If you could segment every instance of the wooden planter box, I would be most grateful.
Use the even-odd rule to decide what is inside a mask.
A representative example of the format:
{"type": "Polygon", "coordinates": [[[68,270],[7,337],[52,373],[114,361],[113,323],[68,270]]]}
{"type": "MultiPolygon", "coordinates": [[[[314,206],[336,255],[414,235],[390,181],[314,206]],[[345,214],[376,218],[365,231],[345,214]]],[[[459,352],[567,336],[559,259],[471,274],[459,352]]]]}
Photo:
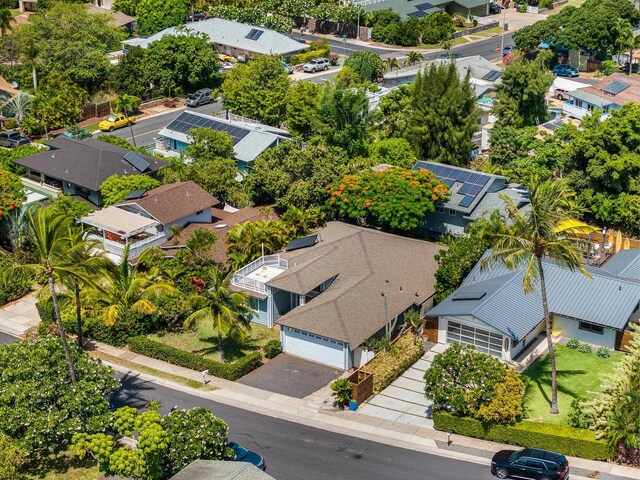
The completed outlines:
{"type": "Polygon", "coordinates": [[[357,370],[347,378],[352,386],[352,398],[357,401],[358,405],[360,405],[372,395],[373,387],[373,374],[361,370],[357,370]]]}

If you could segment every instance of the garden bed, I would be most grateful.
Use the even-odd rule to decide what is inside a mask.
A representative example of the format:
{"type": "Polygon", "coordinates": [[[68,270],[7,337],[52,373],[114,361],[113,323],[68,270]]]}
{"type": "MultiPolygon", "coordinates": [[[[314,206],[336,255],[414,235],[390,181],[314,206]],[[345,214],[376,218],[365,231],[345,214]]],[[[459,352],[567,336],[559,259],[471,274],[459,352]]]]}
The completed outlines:
{"type": "MultiPolygon", "coordinates": [[[[216,336],[213,331],[212,325],[206,322],[198,322],[194,329],[181,332],[161,333],[148,335],[148,338],[178,349],[203,356],[205,358],[216,361],[221,360],[216,336]]],[[[279,340],[279,332],[257,324],[251,324],[250,337],[245,344],[239,344],[229,339],[223,339],[223,345],[224,353],[227,361],[233,361],[244,357],[252,353],[262,350],[266,343],[272,340],[279,340]]]]}
{"type": "Polygon", "coordinates": [[[555,347],[558,385],[558,399],[560,414],[556,415],[550,414],[551,380],[551,371],[548,353],[540,358],[522,373],[522,379],[525,384],[525,411],[530,420],[548,422],[558,424],[567,424],[567,415],[574,399],[588,397],[590,392],[598,391],[602,375],[612,374],[614,363],[620,360],[624,354],[620,352],[611,351],[610,358],[600,358],[596,356],[595,350],[591,353],[584,353],[566,346],[557,344],[555,347]]]}

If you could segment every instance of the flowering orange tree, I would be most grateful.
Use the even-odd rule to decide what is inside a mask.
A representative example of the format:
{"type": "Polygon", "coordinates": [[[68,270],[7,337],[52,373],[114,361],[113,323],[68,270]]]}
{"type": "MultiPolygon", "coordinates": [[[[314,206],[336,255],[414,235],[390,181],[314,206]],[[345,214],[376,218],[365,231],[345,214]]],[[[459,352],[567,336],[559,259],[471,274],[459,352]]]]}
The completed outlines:
{"type": "Polygon", "coordinates": [[[19,176],[3,168],[0,168],[0,220],[9,212],[21,206],[26,197],[22,183],[19,176]]]}
{"type": "Polygon", "coordinates": [[[367,170],[358,174],[348,175],[327,188],[330,194],[328,206],[342,218],[362,218],[368,223],[392,229],[409,230],[419,227],[423,223],[425,214],[434,211],[436,204],[448,197],[448,190],[446,185],[437,180],[434,175],[427,170],[411,170],[391,167],[383,171],[367,170]]]}

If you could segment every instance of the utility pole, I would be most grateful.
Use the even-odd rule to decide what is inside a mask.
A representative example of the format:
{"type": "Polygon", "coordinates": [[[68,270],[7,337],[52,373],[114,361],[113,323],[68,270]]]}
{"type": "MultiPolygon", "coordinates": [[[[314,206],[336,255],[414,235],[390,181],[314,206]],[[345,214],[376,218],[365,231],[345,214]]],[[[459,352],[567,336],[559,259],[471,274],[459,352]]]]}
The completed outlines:
{"type": "Polygon", "coordinates": [[[503,55],[504,49],[504,37],[506,30],[506,9],[504,8],[502,9],[503,15],[503,31],[501,37],[501,47],[500,51],[501,59],[505,58],[504,57],[503,55]]]}
{"type": "Polygon", "coordinates": [[[390,339],[391,333],[389,328],[388,315],[388,309],[387,296],[385,291],[382,291],[382,295],[384,299],[384,310],[385,330],[385,334],[387,339],[390,339]]]}

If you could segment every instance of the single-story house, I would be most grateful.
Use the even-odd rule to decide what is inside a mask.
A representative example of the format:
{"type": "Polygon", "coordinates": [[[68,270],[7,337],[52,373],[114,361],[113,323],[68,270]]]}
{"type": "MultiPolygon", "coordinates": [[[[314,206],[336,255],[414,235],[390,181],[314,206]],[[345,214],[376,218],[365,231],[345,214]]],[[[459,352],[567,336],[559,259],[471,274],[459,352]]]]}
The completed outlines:
{"type": "Polygon", "coordinates": [[[112,25],[118,28],[124,27],[130,34],[137,28],[137,18],[118,11],[111,10],[112,4],[111,0],[107,2],[100,0],[94,0],[94,3],[87,6],[87,10],[92,14],[106,14],[112,16],[112,25]]]}
{"type": "Polygon", "coordinates": [[[366,12],[373,12],[378,10],[391,9],[401,16],[402,20],[412,17],[421,18],[437,12],[445,12],[451,15],[459,14],[465,17],[476,16],[485,16],[489,14],[489,5],[492,0],[430,0],[425,2],[409,0],[384,0],[380,1],[362,0],[356,0],[352,3],[363,7],[366,12]]]}
{"type": "Polygon", "coordinates": [[[634,74],[630,76],[622,73],[614,73],[595,84],[567,93],[569,99],[563,103],[563,112],[567,115],[580,120],[591,113],[598,108],[602,113],[601,119],[606,119],[612,110],[620,109],[624,105],[628,103],[640,103],[640,78],[634,74]]]}
{"type": "Polygon", "coordinates": [[[232,286],[251,295],[255,312],[253,321],[271,327],[280,324],[282,348],[285,353],[345,370],[362,366],[370,359],[370,354],[362,346],[367,339],[392,334],[401,327],[405,311],[416,308],[426,311],[432,304],[437,263],[434,257],[444,247],[429,242],[394,235],[339,222],[331,222],[311,235],[291,241],[284,251],[274,255],[264,256],[236,271],[233,276],[232,286]]]}
{"type": "Polygon", "coordinates": [[[136,258],[147,248],[162,244],[171,237],[171,228],[176,225],[183,227],[191,223],[212,222],[211,209],[221,202],[193,182],[188,181],[164,185],[148,191],[138,190],[130,193],[125,200],[107,208],[93,212],[79,220],[90,229],[89,238],[100,241],[105,250],[119,257],[123,254],[126,245],[129,244],[131,258],[136,258]]]}
{"type": "MultiPolygon", "coordinates": [[[[507,361],[515,359],[544,329],[544,317],[540,289],[525,295],[523,288],[524,267],[510,272],[502,263],[483,269],[480,260],[475,266],[459,288],[442,302],[428,312],[429,321],[437,322],[437,342],[445,344],[459,343],[475,345],[479,350],[507,361]]],[[[638,322],[640,315],[640,250],[618,252],[610,261],[609,267],[585,266],[592,278],[588,279],[580,271],[572,271],[555,263],[552,259],[545,259],[543,263],[548,295],[549,308],[553,318],[553,329],[556,335],[577,339],[588,344],[621,350],[629,340],[629,324],[638,322]]]]}
{"type": "Polygon", "coordinates": [[[290,133],[281,129],[261,124],[245,118],[239,119],[233,116],[227,118],[223,116],[215,117],[191,111],[184,111],[168,125],[160,130],[156,139],[154,152],[161,155],[177,157],[190,144],[189,131],[196,128],[207,128],[229,134],[232,139],[234,150],[234,156],[237,161],[238,171],[243,175],[249,172],[254,161],[263,151],[291,138],[290,133]]]}
{"type": "Polygon", "coordinates": [[[103,202],[100,187],[105,180],[115,174],[122,176],[137,175],[148,175],[156,178],[158,172],[167,162],[145,154],[141,154],[116,145],[92,138],[78,140],[65,137],[59,137],[44,143],[50,149],[13,161],[26,169],[26,178],[57,188],[63,193],[69,195],[77,195],[86,199],[96,206],[102,206],[103,202]]]}
{"type": "Polygon", "coordinates": [[[189,23],[188,28],[174,27],[169,28],[145,38],[134,38],[122,41],[125,46],[138,46],[143,48],[167,35],[185,35],[191,32],[204,34],[208,36],[209,41],[219,53],[232,56],[245,60],[256,55],[280,55],[286,59],[308,47],[306,44],[295,40],[287,36],[270,29],[250,25],[234,21],[218,18],[210,18],[210,19],[189,23]]]}
{"type": "Polygon", "coordinates": [[[275,480],[273,477],[251,464],[246,462],[207,460],[195,460],[169,480],[275,480]]]}
{"type": "Polygon", "coordinates": [[[392,87],[413,82],[418,74],[433,65],[447,64],[453,61],[455,65],[460,79],[464,80],[468,72],[470,73],[470,82],[474,89],[477,99],[495,91],[495,86],[500,83],[503,70],[499,67],[478,54],[473,56],[456,58],[452,60],[448,59],[437,59],[421,64],[414,65],[409,67],[385,73],[383,77],[383,85],[386,87],[392,87]]]}
{"type": "Polygon", "coordinates": [[[449,187],[450,198],[436,208],[435,212],[428,213],[420,233],[426,236],[445,234],[460,235],[464,234],[466,226],[473,221],[483,217],[497,209],[506,214],[505,204],[499,195],[504,194],[511,198],[521,210],[529,206],[528,190],[520,185],[508,183],[507,177],[479,172],[464,168],[441,164],[433,162],[419,161],[414,165],[413,170],[425,169],[429,170],[449,187]]]}

